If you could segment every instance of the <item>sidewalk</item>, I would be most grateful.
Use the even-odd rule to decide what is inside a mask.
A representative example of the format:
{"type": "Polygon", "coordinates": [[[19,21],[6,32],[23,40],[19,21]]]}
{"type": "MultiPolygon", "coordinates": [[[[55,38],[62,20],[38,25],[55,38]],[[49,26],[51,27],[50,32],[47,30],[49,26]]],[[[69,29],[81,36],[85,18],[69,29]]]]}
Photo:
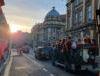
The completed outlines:
{"type": "Polygon", "coordinates": [[[8,63],[9,63],[10,58],[9,56],[3,64],[1,64],[0,71],[0,76],[2,76],[2,74],[3,74],[8,63]]]}
{"type": "Polygon", "coordinates": [[[10,52],[8,56],[6,56],[6,60],[5,61],[0,68],[0,76],[9,76],[10,69],[12,62],[13,58],[12,51],[11,54],[10,52]]]}
{"type": "Polygon", "coordinates": [[[4,71],[4,75],[2,76],[9,76],[10,72],[11,65],[13,60],[13,57],[11,57],[8,64],[7,63],[6,67],[4,71]]]}

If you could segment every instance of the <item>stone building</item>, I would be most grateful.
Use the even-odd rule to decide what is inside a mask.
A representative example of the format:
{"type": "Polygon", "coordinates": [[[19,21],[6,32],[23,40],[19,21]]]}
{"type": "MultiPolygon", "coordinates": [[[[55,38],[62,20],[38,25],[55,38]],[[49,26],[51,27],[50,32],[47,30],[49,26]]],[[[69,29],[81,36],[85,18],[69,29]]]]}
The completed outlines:
{"type": "Polygon", "coordinates": [[[43,29],[42,28],[43,24],[41,23],[37,23],[39,24],[35,24],[31,31],[33,40],[33,47],[35,47],[41,45],[42,45],[43,37],[43,29]]]}
{"type": "Polygon", "coordinates": [[[32,29],[33,40],[33,44],[36,46],[44,45],[51,44],[57,40],[58,40],[64,37],[65,36],[64,32],[65,33],[66,17],[66,15],[60,15],[59,12],[56,11],[55,7],[53,7],[51,11],[47,13],[47,14],[44,19],[43,23],[36,24],[32,29]]]}
{"type": "Polygon", "coordinates": [[[67,0],[67,5],[66,3],[67,9],[67,13],[66,22],[67,20],[66,32],[67,36],[70,35],[74,38],[78,40],[78,39],[82,39],[86,36],[88,36],[92,38],[93,39],[94,37],[95,39],[97,34],[96,27],[96,15],[95,11],[96,13],[97,4],[99,0],[67,0]]]}

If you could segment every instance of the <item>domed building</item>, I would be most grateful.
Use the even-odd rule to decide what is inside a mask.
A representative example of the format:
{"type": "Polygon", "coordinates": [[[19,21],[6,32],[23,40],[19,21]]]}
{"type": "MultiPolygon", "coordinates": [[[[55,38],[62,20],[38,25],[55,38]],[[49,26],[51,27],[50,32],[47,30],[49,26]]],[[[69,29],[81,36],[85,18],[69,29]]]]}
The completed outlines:
{"type": "Polygon", "coordinates": [[[62,20],[61,16],[58,11],[57,12],[54,6],[51,11],[47,13],[46,17],[45,18],[43,24],[45,25],[43,26],[44,32],[44,41],[48,42],[49,43],[55,42],[57,40],[62,38],[63,36],[64,38],[64,30],[65,24],[66,23],[62,22],[62,20]]]}
{"type": "MultiPolygon", "coordinates": [[[[66,20],[64,19],[66,19],[66,15],[60,15],[59,13],[55,8],[54,6],[46,15],[44,19],[44,21],[41,25],[41,29],[39,28],[37,28],[38,32],[38,37],[36,35],[37,34],[33,34],[36,36],[36,38],[38,38],[38,40],[37,44],[38,42],[37,46],[41,44],[44,44],[42,45],[47,44],[51,44],[56,41],[64,37],[64,31],[65,33],[64,29],[66,24],[66,20]]],[[[39,25],[35,25],[33,28],[33,29],[37,26],[39,25]]],[[[36,43],[36,40],[35,41],[36,43]]]]}

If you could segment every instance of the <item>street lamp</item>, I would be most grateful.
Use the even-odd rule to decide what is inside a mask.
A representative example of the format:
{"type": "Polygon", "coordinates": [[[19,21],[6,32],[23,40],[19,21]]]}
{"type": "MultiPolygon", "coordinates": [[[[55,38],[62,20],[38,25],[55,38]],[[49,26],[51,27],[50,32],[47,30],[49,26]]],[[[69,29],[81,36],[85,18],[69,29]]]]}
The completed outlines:
{"type": "MultiPolygon", "coordinates": [[[[99,63],[99,70],[100,71],[100,4],[100,0],[99,0],[98,5],[98,9],[96,11],[96,24],[98,36],[98,44],[99,56],[98,55],[97,59],[99,63]]],[[[99,71],[99,74],[99,76],[100,76],[100,73],[99,71]]]]}
{"type": "Polygon", "coordinates": [[[98,9],[96,11],[96,24],[98,35],[98,42],[99,54],[100,56],[100,3],[99,5],[100,1],[98,4],[98,9]]]}
{"type": "Polygon", "coordinates": [[[100,35],[100,8],[96,10],[96,16],[97,22],[98,32],[100,35]]]}

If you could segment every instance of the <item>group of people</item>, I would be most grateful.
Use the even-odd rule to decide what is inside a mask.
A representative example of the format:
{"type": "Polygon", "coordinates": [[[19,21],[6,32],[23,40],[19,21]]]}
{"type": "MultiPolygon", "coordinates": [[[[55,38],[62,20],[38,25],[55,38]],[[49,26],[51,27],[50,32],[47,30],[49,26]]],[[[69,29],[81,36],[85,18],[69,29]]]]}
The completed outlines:
{"type": "Polygon", "coordinates": [[[85,45],[91,45],[91,48],[95,48],[97,46],[96,41],[95,39],[91,39],[90,37],[85,37],[83,40],[79,39],[77,40],[79,41],[77,41],[70,37],[67,37],[63,39],[56,42],[55,45],[58,49],[59,47],[59,50],[63,51],[62,52],[66,51],[70,51],[71,49],[75,50],[77,48],[83,48],[83,45],[87,44],[85,45]]]}
{"type": "MultiPolygon", "coordinates": [[[[88,55],[89,55],[89,52],[93,52],[91,53],[92,55],[96,55],[97,52],[96,52],[96,48],[97,48],[96,40],[95,39],[91,39],[90,37],[86,37],[83,40],[79,39],[76,41],[75,39],[72,38],[72,37],[67,37],[61,40],[60,40],[55,43],[55,46],[56,48],[59,52],[63,53],[68,60],[69,57],[74,58],[75,55],[78,54],[77,56],[79,56],[81,50],[81,52],[85,52],[85,54],[83,58],[86,57],[86,52],[88,53],[88,55]],[[84,51],[84,49],[88,49],[88,51],[84,51]],[[84,45],[86,45],[85,48],[84,45]],[[90,51],[89,51],[90,50],[90,51]]],[[[70,58],[69,60],[71,60],[70,58]]],[[[89,56],[88,57],[89,58],[89,56]]]]}

